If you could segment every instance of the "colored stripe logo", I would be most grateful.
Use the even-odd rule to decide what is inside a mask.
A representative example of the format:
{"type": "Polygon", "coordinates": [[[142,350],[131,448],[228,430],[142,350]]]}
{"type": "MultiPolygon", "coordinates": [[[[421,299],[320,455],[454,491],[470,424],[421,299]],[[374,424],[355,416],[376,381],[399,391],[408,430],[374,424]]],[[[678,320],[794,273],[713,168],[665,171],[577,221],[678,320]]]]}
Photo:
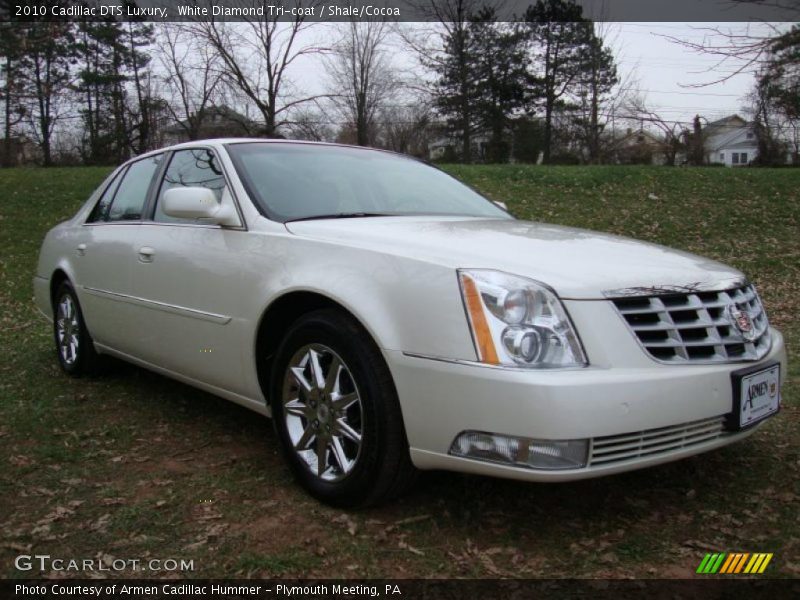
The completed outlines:
{"type": "Polygon", "coordinates": [[[698,567],[695,573],[702,574],[759,574],[763,573],[773,557],[773,553],[707,553],[698,567]]]}

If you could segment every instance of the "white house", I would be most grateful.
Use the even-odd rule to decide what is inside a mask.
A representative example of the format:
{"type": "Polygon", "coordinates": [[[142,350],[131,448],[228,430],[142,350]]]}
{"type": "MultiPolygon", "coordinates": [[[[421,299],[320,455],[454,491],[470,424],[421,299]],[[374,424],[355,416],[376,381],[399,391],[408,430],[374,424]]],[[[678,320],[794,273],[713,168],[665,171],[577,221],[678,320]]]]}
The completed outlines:
{"type": "MultiPolygon", "coordinates": [[[[440,137],[431,142],[428,146],[428,154],[430,160],[440,160],[445,159],[450,152],[455,156],[461,153],[461,140],[453,137],[440,137]]],[[[480,160],[486,156],[487,149],[490,139],[488,134],[480,133],[474,133],[471,138],[471,146],[472,158],[480,160]]]]}
{"type": "Polygon", "coordinates": [[[707,164],[723,164],[729,167],[744,166],[749,164],[757,157],[758,147],[752,125],[737,115],[733,115],[710,123],[703,129],[706,160],[707,164]]]}

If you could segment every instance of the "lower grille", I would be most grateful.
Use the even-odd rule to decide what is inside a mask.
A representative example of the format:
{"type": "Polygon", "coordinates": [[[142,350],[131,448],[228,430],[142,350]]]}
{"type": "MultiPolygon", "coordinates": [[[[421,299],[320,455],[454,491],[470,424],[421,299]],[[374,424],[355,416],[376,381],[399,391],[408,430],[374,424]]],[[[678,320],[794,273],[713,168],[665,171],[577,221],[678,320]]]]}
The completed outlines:
{"type": "Polygon", "coordinates": [[[724,427],[725,416],[711,418],[673,426],[611,436],[593,438],[589,462],[588,466],[596,466],[662,454],[704,443],[718,438],[726,434],[724,427]]]}

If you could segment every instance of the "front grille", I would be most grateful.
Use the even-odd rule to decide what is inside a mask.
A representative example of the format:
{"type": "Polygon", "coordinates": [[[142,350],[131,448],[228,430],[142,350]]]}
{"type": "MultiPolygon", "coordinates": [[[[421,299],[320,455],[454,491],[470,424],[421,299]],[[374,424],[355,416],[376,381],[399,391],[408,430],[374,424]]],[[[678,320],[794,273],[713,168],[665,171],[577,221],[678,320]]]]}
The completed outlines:
{"type": "Polygon", "coordinates": [[[661,454],[693,446],[713,440],[725,435],[724,424],[725,416],[711,418],[678,425],[624,434],[594,438],[592,443],[589,466],[595,466],[624,461],[661,454]]]}
{"type": "Polygon", "coordinates": [[[612,299],[613,303],[647,352],[656,360],[671,363],[702,362],[729,362],[761,359],[768,351],[770,346],[767,316],[752,284],[740,287],[717,292],[669,293],[651,296],[635,296],[612,299]],[[754,331],[752,339],[747,339],[731,314],[731,307],[748,314],[754,331]]]}

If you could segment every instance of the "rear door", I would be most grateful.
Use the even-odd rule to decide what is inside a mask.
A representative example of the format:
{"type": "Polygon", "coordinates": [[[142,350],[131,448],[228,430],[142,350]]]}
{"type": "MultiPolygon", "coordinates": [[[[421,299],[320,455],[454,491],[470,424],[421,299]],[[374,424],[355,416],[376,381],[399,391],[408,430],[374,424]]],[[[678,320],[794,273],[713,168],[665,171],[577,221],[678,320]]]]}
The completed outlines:
{"type": "Polygon", "coordinates": [[[163,155],[156,155],[133,162],[118,174],[102,195],[76,240],[75,277],[88,328],[97,343],[125,352],[131,350],[130,335],[137,327],[132,322],[132,268],[137,262],[137,239],[148,198],[163,161],[163,155]]]}

